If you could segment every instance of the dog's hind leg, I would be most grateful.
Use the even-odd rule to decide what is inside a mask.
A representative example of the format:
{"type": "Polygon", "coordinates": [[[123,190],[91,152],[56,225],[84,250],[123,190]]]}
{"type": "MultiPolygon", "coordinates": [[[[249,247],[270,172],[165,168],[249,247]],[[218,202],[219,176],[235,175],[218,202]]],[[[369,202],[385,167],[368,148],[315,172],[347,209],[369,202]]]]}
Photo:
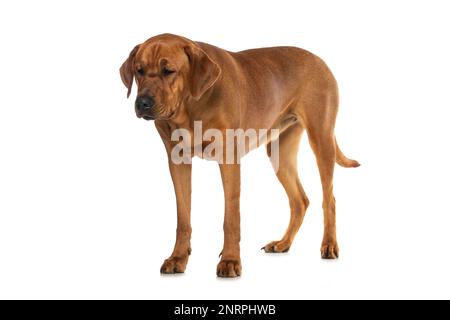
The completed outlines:
{"type": "Polygon", "coordinates": [[[300,123],[297,122],[281,133],[277,139],[267,144],[267,152],[273,162],[278,159],[272,159],[271,149],[273,143],[279,143],[279,166],[274,166],[278,178],[285,190],[289,199],[290,209],[290,221],[287,229],[282,239],[278,241],[273,241],[262,248],[267,252],[277,253],[288,251],[302,223],[309,201],[304,191],[299,179],[297,169],[297,155],[300,141],[304,128],[300,123]]]}
{"type": "Polygon", "coordinates": [[[333,178],[336,156],[336,145],[331,126],[324,126],[319,128],[311,126],[307,128],[308,137],[310,144],[315,154],[322,184],[323,194],[323,204],[322,204],[324,216],[324,233],[321,248],[321,255],[323,259],[336,259],[339,255],[339,249],[336,236],[336,224],[335,199],[333,193],[333,178]]]}

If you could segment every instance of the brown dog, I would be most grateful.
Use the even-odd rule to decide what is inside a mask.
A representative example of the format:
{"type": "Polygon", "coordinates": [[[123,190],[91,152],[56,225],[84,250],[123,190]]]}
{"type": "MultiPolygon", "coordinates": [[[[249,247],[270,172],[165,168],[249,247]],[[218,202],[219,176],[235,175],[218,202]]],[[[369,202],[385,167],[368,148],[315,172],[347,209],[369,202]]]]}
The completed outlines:
{"type": "MultiPolygon", "coordinates": [[[[333,174],[335,162],[345,167],[358,167],[359,163],[345,157],[338,147],[334,134],[335,121],[338,109],[338,88],[332,73],[320,58],[304,50],[293,47],[279,47],[255,49],[238,52],[230,52],[205,43],[195,42],[176,35],[163,34],[154,37],[135,47],[120,69],[121,77],[130,94],[134,77],[138,86],[138,93],[135,105],[136,116],[149,120],[154,119],[156,127],[165,145],[169,158],[169,165],[176,195],[178,221],[175,247],[170,257],[165,260],[161,268],[161,273],[173,273],[184,272],[191,252],[190,240],[191,236],[191,164],[187,162],[175,163],[171,157],[177,142],[171,139],[174,131],[181,128],[193,134],[194,121],[202,121],[203,129],[216,128],[223,132],[227,129],[278,129],[280,134],[267,139],[267,151],[270,156],[271,144],[277,143],[279,147],[279,169],[276,173],[289,198],[291,217],[286,233],[281,240],[271,242],[264,247],[266,252],[287,252],[302,223],[309,201],[300,183],[297,172],[297,158],[298,146],[302,133],[306,129],[310,144],[316,156],[323,189],[324,233],[321,249],[322,259],[334,259],[338,257],[339,251],[336,235],[335,204],[333,193],[333,174]]],[[[221,259],[217,267],[217,275],[221,277],[235,277],[241,275],[240,246],[240,166],[238,161],[228,162],[220,164],[225,197],[224,244],[221,259]]],[[[200,145],[195,145],[194,141],[188,139],[184,141],[193,151],[192,156],[199,155],[210,143],[202,141],[200,145]]],[[[228,142],[221,147],[229,147],[228,142]]]]}

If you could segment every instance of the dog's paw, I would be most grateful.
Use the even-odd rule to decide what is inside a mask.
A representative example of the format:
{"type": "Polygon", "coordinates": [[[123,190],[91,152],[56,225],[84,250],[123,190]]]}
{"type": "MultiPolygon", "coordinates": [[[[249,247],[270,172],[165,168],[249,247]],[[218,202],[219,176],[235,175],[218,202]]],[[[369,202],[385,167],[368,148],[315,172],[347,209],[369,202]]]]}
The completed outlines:
{"type": "Polygon", "coordinates": [[[284,253],[289,251],[290,247],[290,243],[284,242],[286,241],[280,240],[282,241],[273,241],[268,244],[261,249],[268,253],[284,253]]]}
{"type": "Polygon", "coordinates": [[[321,255],[322,259],[338,259],[339,257],[339,248],[337,244],[338,243],[323,243],[321,247],[321,255]]]}
{"type": "Polygon", "coordinates": [[[160,273],[165,274],[184,273],[187,265],[188,258],[187,256],[185,257],[171,257],[165,260],[162,266],[161,265],[160,273]]]}
{"type": "Polygon", "coordinates": [[[220,277],[224,277],[231,278],[238,277],[241,275],[241,271],[242,269],[240,260],[230,260],[224,259],[219,262],[219,263],[217,267],[217,276],[220,277]]]}

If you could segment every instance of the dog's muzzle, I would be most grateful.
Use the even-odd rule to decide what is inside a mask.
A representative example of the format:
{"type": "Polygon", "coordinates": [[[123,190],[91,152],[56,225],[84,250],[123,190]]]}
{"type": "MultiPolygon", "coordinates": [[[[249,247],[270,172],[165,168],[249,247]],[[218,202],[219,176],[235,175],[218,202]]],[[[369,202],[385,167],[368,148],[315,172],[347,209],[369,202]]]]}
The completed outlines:
{"type": "Polygon", "coordinates": [[[155,119],[154,108],[155,102],[153,98],[153,97],[146,95],[141,95],[143,96],[138,96],[135,102],[135,108],[137,117],[142,118],[146,120],[151,120],[155,119]]]}

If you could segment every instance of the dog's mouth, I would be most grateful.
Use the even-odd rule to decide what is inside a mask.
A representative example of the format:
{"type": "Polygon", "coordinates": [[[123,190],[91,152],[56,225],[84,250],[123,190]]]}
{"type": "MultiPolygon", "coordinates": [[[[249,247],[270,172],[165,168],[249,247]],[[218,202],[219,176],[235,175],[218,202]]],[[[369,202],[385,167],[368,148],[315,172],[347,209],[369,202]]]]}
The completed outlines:
{"type": "Polygon", "coordinates": [[[168,120],[172,118],[176,115],[176,110],[172,110],[167,116],[158,114],[159,115],[147,114],[141,114],[137,113],[137,117],[148,121],[153,120],[168,120]]]}
{"type": "Polygon", "coordinates": [[[141,118],[148,121],[151,120],[155,120],[155,116],[151,115],[149,115],[137,114],[137,117],[140,118],[141,118]]]}
{"type": "Polygon", "coordinates": [[[162,120],[168,120],[172,118],[175,114],[175,111],[173,111],[167,116],[161,116],[157,117],[149,115],[138,115],[138,118],[141,118],[148,121],[153,120],[159,119],[162,120]]]}

